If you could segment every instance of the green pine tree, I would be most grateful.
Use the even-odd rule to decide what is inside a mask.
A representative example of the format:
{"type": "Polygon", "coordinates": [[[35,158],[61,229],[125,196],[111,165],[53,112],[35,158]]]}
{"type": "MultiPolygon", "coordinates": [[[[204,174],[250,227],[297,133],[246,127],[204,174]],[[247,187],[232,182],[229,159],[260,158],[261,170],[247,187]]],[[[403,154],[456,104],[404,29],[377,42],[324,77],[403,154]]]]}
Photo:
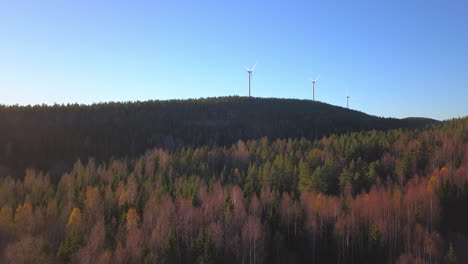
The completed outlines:
{"type": "Polygon", "coordinates": [[[72,258],[74,254],[83,244],[83,239],[81,234],[77,229],[73,228],[71,228],[68,232],[65,238],[65,239],[60,246],[57,255],[67,262],[69,262],[72,258]]]}
{"type": "Polygon", "coordinates": [[[313,184],[311,175],[312,175],[310,167],[306,161],[301,161],[299,164],[299,174],[298,189],[300,192],[304,192],[313,190],[313,184]]]}
{"type": "Polygon", "coordinates": [[[174,264],[178,263],[179,255],[178,247],[177,245],[177,241],[173,233],[171,232],[167,238],[163,246],[161,256],[161,263],[166,264],[174,264]]]}
{"type": "Polygon", "coordinates": [[[451,241],[449,248],[449,249],[445,258],[446,262],[449,263],[456,263],[457,261],[457,260],[452,242],[451,241]]]}
{"type": "Polygon", "coordinates": [[[206,235],[203,231],[200,231],[196,240],[192,248],[192,259],[198,264],[212,264],[216,262],[215,259],[215,249],[214,244],[210,237],[206,235]]]}

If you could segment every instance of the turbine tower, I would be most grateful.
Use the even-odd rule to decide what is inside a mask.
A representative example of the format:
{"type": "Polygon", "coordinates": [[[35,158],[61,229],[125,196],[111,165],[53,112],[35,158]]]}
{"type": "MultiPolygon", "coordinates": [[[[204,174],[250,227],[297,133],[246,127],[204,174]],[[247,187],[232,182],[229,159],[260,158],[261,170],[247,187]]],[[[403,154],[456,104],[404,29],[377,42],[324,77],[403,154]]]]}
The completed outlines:
{"type": "Polygon", "coordinates": [[[257,63],[255,63],[255,65],[251,68],[250,69],[248,68],[244,65],[244,67],[248,73],[249,79],[249,97],[251,97],[251,88],[252,72],[253,72],[255,68],[257,63]]]}
{"type": "Polygon", "coordinates": [[[350,96],[346,96],[347,102],[347,107],[349,110],[349,100],[350,96]]]}
{"type": "Polygon", "coordinates": [[[319,74],[315,79],[310,78],[311,82],[312,80],[313,92],[313,99],[315,102],[315,85],[317,80],[318,82],[318,80],[320,76],[319,74]]]}

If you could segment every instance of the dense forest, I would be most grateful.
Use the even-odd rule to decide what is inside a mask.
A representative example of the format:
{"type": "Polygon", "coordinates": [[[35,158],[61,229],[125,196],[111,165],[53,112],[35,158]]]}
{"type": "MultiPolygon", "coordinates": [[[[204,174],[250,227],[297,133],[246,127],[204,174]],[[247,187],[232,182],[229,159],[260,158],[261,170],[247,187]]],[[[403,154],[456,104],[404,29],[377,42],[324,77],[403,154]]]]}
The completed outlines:
{"type": "Polygon", "coordinates": [[[426,120],[383,119],[319,103],[289,100],[277,105],[274,99],[259,100],[260,106],[255,109],[249,99],[225,98],[220,105],[217,100],[140,103],[132,105],[103,104],[88,107],[68,106],[19,108],[9,107],[1,110],[2,125],[0,139],[5,149],[1,160],[5,167],[33,165],[20,176],[0,177],[0,263],[320,263],[468,263],[468,117],[433,124],[423,129],[406,129],[427,126],[426,120]],[[61,153],[65,159],[76,157],[73,167],[55,179],[44,169],[58,161],[61,153]],[[232,101],[240,101],[240,106],[234,107],[232,101]],[[129,147],[134,153],[126,156],[129,147]],[[145,151],[144,146],[156,147],[145,151]]]}
{"type": "Polygon", "coordinates": [[[269,98],[223,97],[191,100],[152,101],[127,103],[105,103],[90,105],[18,106],[0,106],[0,175],[22,175],[26,168],[35,168],[50,172],[54,180],[70,169],[75,160],[80,159],[84,161],[93,156],[99,162],[122,157],[136,158],[147,150],[156,147],[172,150],[182,147],[215,146],[228,146],[240,140],[258,139],[262,137],[273,139],[298,139],[303,137],[312,141],[333,134],[374,129],[381,130],[403,128],[421,128],[435,121],[427,119],[399,119],[375,117],[356,111],[308,100],[279,99],[269,98]]]}

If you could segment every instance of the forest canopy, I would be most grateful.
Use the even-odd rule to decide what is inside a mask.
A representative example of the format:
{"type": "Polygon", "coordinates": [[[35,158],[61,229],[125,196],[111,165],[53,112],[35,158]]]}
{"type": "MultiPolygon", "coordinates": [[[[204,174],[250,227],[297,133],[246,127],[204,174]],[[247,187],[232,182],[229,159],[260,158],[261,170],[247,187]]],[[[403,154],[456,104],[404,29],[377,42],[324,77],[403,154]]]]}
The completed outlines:
{"type": "MultiPolygon", "coordinates": [[[[455,263],[464,259],[468,234],[466,205],[468,201],[468,117],[438,123],[424,129],[397,129],[389,130],[333,133],[317,140],[297,134],[293,137],[239,139],[230,144],[212,144],[200,143],[173,148],[157,147],[138,155],[119,157],[117,152],[106,160],[76,159],[72,169],[53,180],[48,172],[31,166],[21,177],[0,177],[0,263],[28,263],[34,261],[49,263],[350,263],[455,263]]],[[[369,129],[373,121],[382,123],[399,121],[369,117],[369,129]]],[[[275,134],[288,129],[272,125],[275,134]]],[[[358,112],[342,110],[350,115],[363,116],[358,112]]],[[[60,122],[71,122],[64,115],[60,122]]],[[[65,138],[80,137],[78,133],[65,138]]]]}

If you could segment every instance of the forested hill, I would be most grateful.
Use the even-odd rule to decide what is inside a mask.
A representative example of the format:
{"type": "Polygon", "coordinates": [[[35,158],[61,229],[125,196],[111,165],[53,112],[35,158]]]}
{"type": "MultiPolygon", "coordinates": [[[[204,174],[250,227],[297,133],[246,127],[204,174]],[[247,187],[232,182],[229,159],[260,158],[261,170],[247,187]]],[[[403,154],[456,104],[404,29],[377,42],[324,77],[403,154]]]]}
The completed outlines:
{"type": "Polygon", "coordinates": [[[364,113],[310,100],[236,97],[222,97],[205,99],[111,103],[104,103],[89,105],[19,106],[0,106],[0,170],[0,174],[16,172],[23,173],[27,167],[49,170],[62,170],[78,158],[94,157],[101,161],[113,157],[136,156],[153,147],[160,147],[170,149],[183,146],[220,145],[229,145],[237,141],[265,137],[273,139],[280,138],[304,138],[314,140],[333,133],[338,134],[350,131],[377,129],[382,130],[400,128],[419,128],[435,121],[427,119],[399,119],[375,117],[364,113]]]}
{"type": "Polygon", "coordinates": [[[316,141],[301,139],[270,140],[266,139],[239,141],[231,146],[188,147],[171,150],[155,148],[135,158],[111,159],[103,162],[77,161],[69,172],[63,174],[55,181],[51,181],[50,176],[34,169],[28,169],[21,178],[0,177],[0,263],[107,264],[155,263],[162,264],[237,264],[316,263],[367,264],[384,263],[407,264],[459,264],[468,262],[468,123],[468,117],[442,122],[427,129],[356,132],[329,136],[316,141]]]}

